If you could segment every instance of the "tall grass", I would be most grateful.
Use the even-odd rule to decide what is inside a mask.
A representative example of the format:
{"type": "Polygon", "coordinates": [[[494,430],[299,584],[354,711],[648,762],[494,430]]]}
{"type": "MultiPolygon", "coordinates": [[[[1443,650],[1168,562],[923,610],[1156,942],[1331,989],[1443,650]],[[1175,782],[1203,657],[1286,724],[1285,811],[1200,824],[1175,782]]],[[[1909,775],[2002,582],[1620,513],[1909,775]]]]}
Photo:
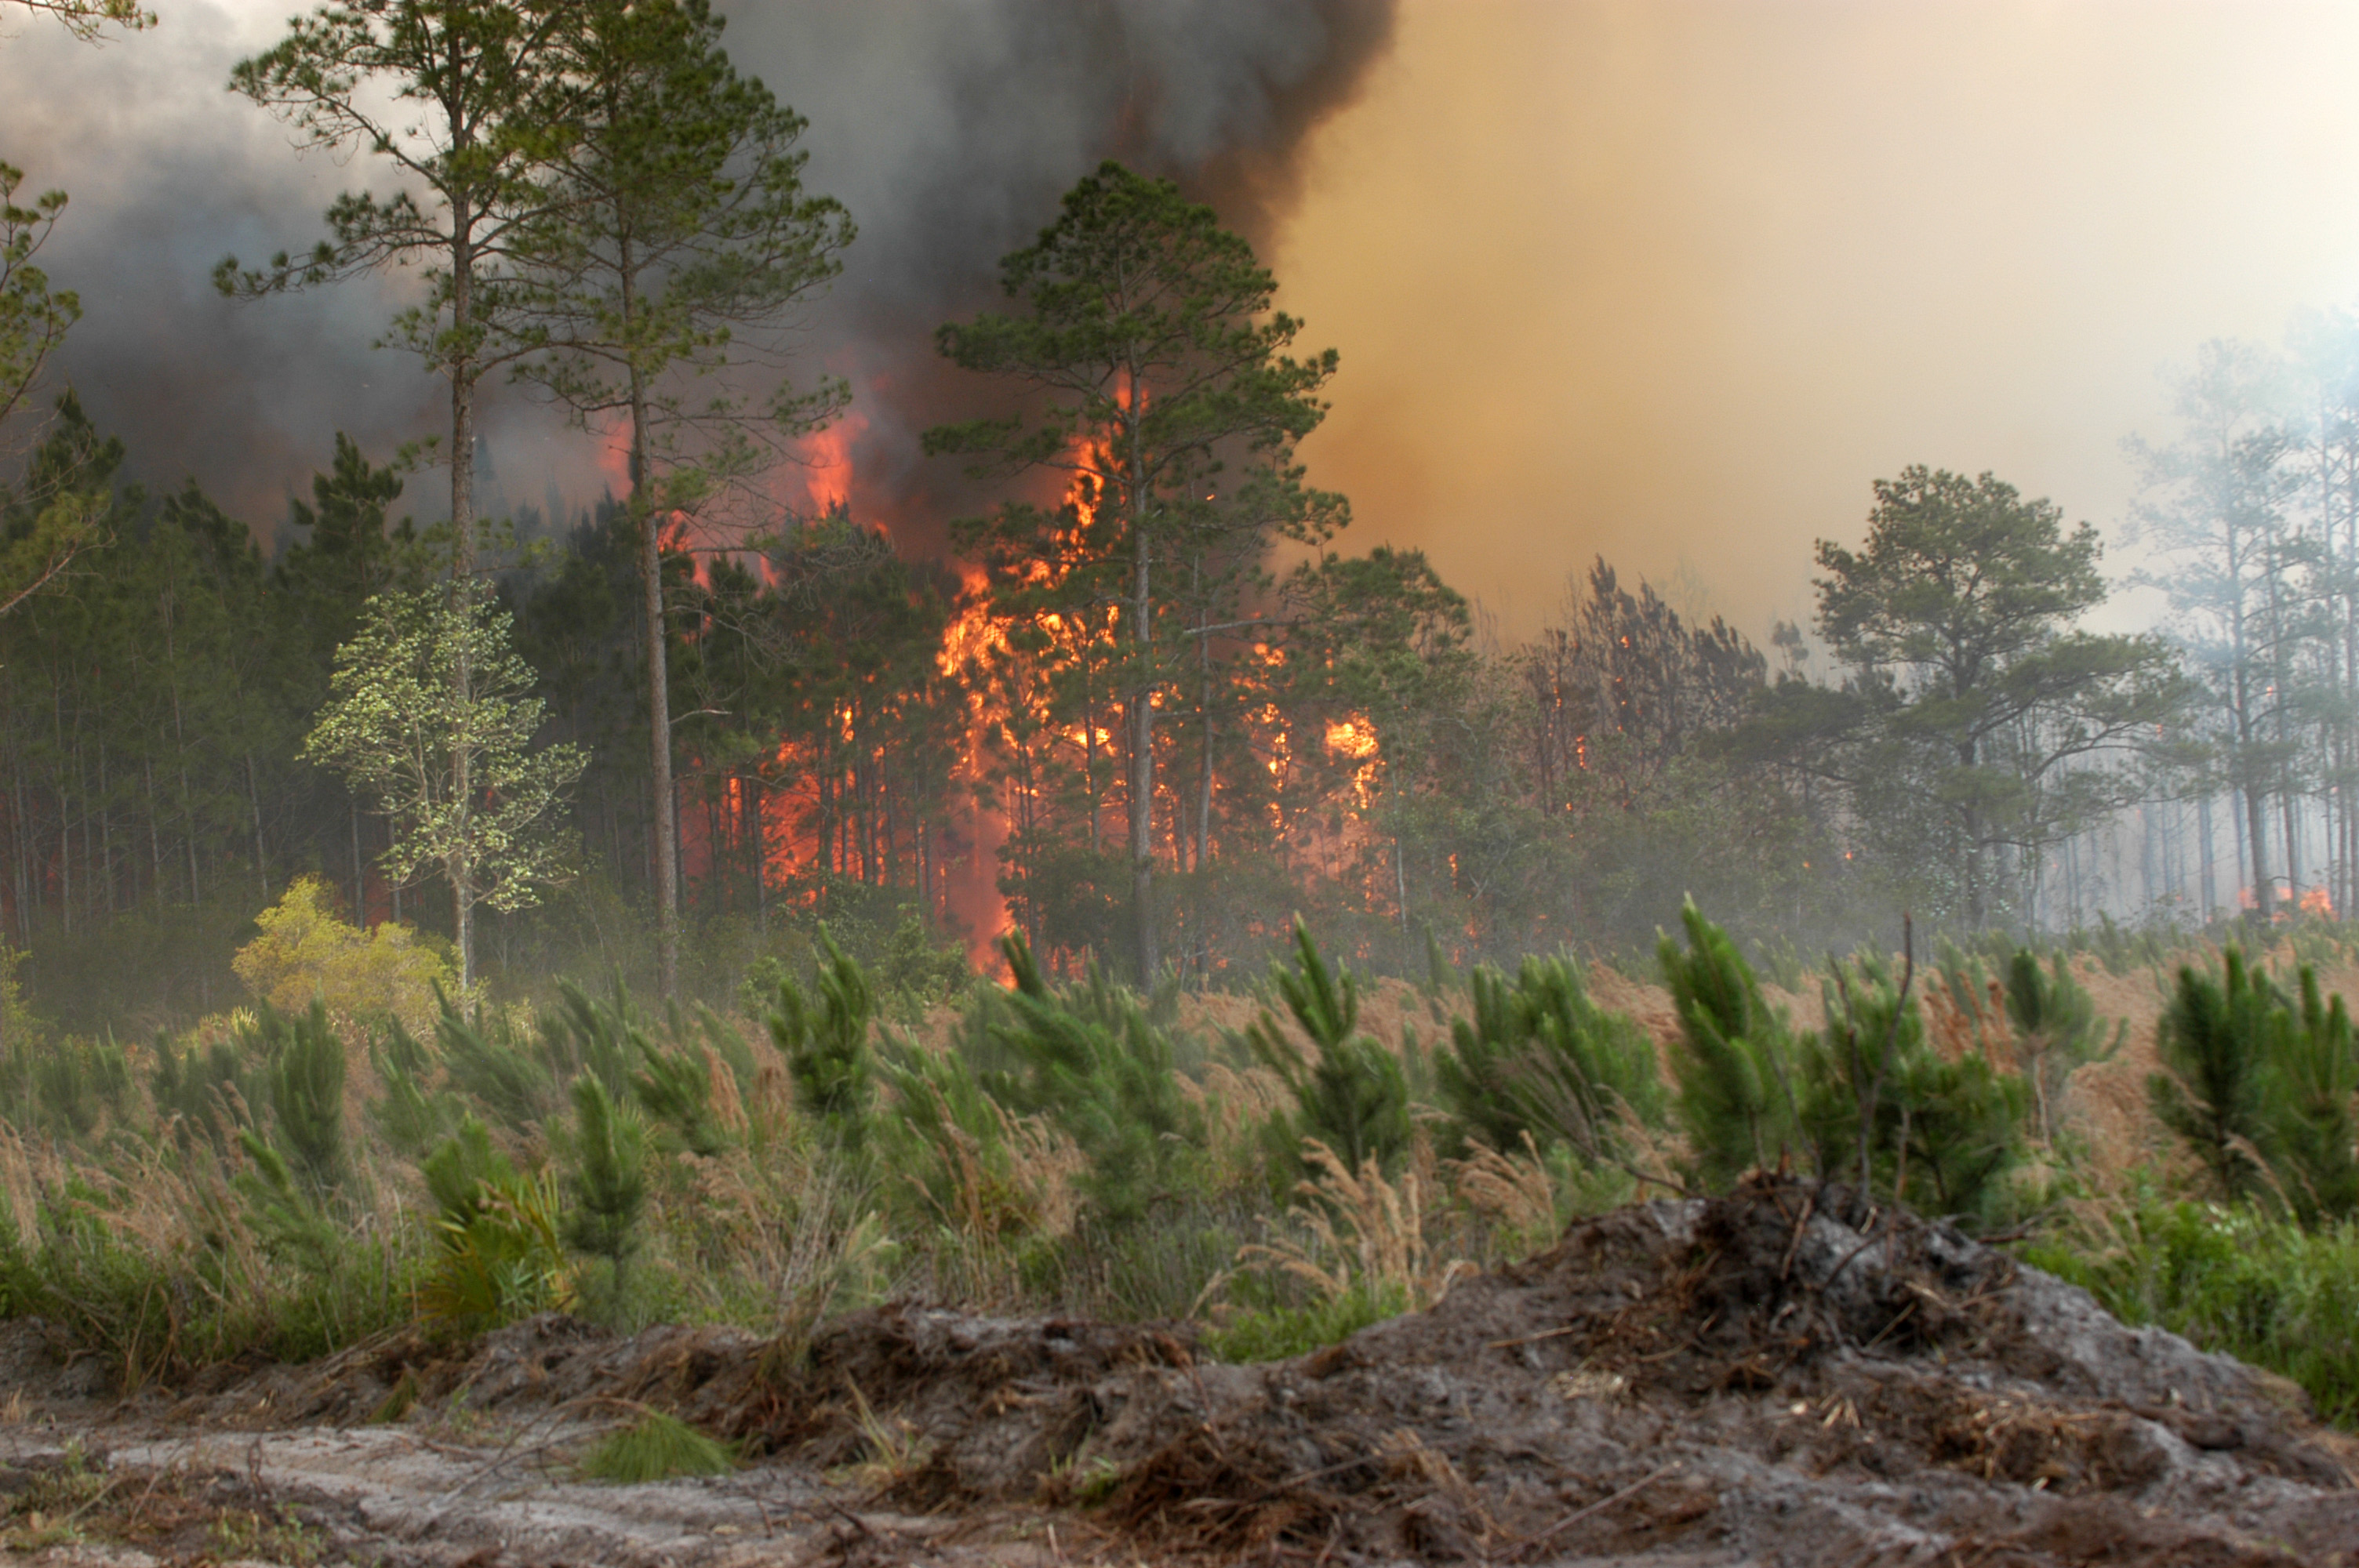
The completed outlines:
{"type": "MultiPolygon", "coordinates": [[[[2067,1080],[2118,1041],[2064,965],[2013,950],[1946,954],[1939,983],[1864,955],[1829,973],[1821,1022],[1799,1025],[1768,1003],[1734,944],[1690,909],[1687,946],[1663,950],[1676,1036],[1654,1039],[1593,998],[1621,985],[1563,957],[1461,975],[1437,960],[1421,990],[1351,975],[1297,928],[1266,980],[1267,1008],[1138,994],[1097,974],[1055,983],[1013,942],[1010,987],[974,984],[928,1013],[830,942],[748,973],[749,1017],[644,1007],[617,978],[592,988],[560,981],[542,1010],[422,993],[412,1021],[264,1002],[149,1047],[71,1041],[14,1014],[0,1075],[0,1313],[48,1317],[138,1386],[251,1352],[310,1357],[404,1324],[458,1337],[552,1307],[629,1331],[658,1321],[734,1322],[796,1342],[829,1315],[899,1292],[999,1311],[1198,1321],[1217,1356],[1289,1355],[1440,1298],[1462,1274],[1549,1246],[1576,1215],[1786,1159],[1919,1204],[2018,1224],[2053,1192],[2118,1189],[2077,1141],[2067,1080]]],[[[2359,1242],[2347,1224],[2299,1227],[2318,1206],[2207,1208],[2155,1189],[2119,1225],[2052,1257],[2126,1317],[2163,1323],[2296,1378],[2338,1419],[2359,1421],[2348,1323],[2359,1315],[2359,1242]]],[[[2350,1032],[2313,986],[2278,1010],[2313,1051],[2272,1070],[2317,1101],[2258,1145],[2274,1158],[2299,1147],[2321,1194],[2350,1032]]]]}
{"type": "Polygon", "coordinates": [[[2350,1220],[2310,1229],[2252,1206],[2148,1200],[2110,1223],[2104,1234],[2043,1242],[2024,1249],[2026,1260],[2090,1291],[2105,1308],[2126,1323],[2159,1325],[2210,1350],[2223,1352],[2290,1379],[2308,1393],[2321,1418],[2343,1426],[2359,1425],[2359,1228],[2350,1220]]]}

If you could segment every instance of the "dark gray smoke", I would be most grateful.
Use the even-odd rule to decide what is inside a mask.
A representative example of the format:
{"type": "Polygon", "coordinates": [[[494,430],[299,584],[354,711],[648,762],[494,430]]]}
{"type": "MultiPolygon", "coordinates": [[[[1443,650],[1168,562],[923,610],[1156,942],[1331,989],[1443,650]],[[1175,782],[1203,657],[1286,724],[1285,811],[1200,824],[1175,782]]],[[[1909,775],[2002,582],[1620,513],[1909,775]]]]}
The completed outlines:
{"type": "MultiPolygon", "coordinates": [[[[978,410],[989,392],[943,371],[930,352],[932,329],[996,299],[995,262],[1053,219],[1059,194],[1105,157],[1177,178],[1256,242],[1266,242],[1289,206],[1307,132],[1348,100],[1391,38],[1394,0],[834,0],[793,4],[726,5],[732,57],[810,119],[809,182],[849,205],[862,230],[835,289],[806,314],[798,374],[846,374],[854,385],[853,504],[919,548],[933,548],[958,481],[916,456],[916,432],[930,422],[978,410]]],[[[318,237],[322,209],[339,189],[389,179],[373,159],[297,159],[282,127],[223,85],[234,60],[267,46],[283,31],[286,0],[168,6],[158,30],[96,50],[0,7],[0,157],[27,168],[28,188],[66,187],[73,203],[45,259],[55,282],[80,289],[87,313],[58,362],[101,426],[127,438],[135,476],[161,486],[192,476],[232,510],[266,528],[327,459],[333,431],[345,428],[377,459],[440,426],[441,386],[402,354],[368,347],[407,290],[400,274],[290,298],[235,306],[212,295],[208,270],[225,253],[252,260],[318,237]]],[[[587,503],[606,483],[593,448],[518,392],[495,390],[486,411],[487,443],[501,492],[510,503],[587,503]]],[[[419,481],[408,499],[430,514],[437,485],[419,481]]]]}

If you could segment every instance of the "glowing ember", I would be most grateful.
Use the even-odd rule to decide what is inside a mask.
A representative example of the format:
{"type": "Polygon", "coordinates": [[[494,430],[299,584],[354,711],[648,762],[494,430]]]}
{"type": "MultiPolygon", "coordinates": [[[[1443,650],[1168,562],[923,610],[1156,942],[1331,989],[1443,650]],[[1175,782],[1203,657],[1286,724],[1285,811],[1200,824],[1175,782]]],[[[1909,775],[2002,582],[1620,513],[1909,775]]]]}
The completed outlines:
{"type": "Polygon", "coordinates": [[[1364,718],[1354,716],[1345,719],[1329,722],[1325,738],[1327,749],[1334,755],[1354,761],[1364,761],[1374,756],[1378,749],[1378,741],[1374,726],[1364,718]]]}

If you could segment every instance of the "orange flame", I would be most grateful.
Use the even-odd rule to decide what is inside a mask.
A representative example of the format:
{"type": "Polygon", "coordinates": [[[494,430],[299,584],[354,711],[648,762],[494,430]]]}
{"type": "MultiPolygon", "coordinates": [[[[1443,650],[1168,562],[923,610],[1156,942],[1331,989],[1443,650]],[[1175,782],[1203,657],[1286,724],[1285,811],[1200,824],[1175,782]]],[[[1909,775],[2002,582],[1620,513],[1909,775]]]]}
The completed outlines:
{"type": "Polygon", "coordinates": [[[1363,717],[1355,716],[1330,722],[1326,729],[1326,745],[1331,753],[1354,761],[1364,761],[1374,756],[1378,749],[1378,740],[1373,725],[1363,717]]]}
{"type": "Polygon", "coordinates": [[[865,416],[856,411],[846,412],[828,426],[805,437],[798,443],[797,462],[800,464],[809,515],[818,516],[850,502],[853,473],[851,450],[868,427],[865,416]]]}

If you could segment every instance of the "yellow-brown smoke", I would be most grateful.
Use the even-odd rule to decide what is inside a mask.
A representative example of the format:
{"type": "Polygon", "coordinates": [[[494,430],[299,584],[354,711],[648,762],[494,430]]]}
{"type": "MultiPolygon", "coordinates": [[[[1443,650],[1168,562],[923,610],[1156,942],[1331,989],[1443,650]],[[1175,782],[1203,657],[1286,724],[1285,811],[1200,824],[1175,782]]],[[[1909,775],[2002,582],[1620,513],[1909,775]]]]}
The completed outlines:
{"type": "Polygon", "coordinates": [[[1343,349],[1330,423],[1305,446],[1315,481],[1350,493],[1359,542],[1419,546],[1519,634],[1556,607],[1567,575],[1597,553],[1658,583],[1683,577],[1758,638],[1771,617],[1808,611],[1810,540],[1860,533],[1871,480],[1913,461],[1999,475],[2104,526],[2121,519],[2134,482],[2117,444],[2131,430],[2167,433],[2160,369],[2215,335],[2277,339],[2296,307],[2353,303],[2359,276],[2359,9],[2245,0],[2217,4],[1757,3],[1754,0],[1406,0],[1391,56],[1312,145],[1302,202],[1273,261],[1310,343],[1343,349]]]}

